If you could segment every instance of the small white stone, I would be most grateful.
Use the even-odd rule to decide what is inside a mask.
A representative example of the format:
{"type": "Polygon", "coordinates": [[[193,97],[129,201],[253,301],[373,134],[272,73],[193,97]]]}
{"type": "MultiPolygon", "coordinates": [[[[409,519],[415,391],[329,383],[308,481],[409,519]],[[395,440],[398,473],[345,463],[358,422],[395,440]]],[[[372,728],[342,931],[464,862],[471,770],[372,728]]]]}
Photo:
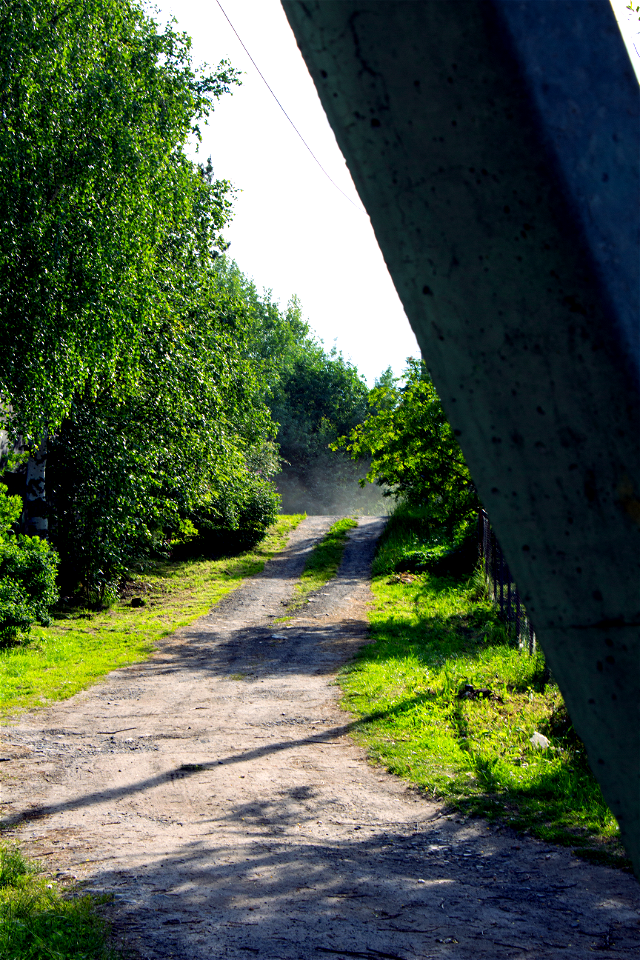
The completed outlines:
{"type": "Polygon", "coordinates": [[[550,744],[549,739],[545,736],[538,732],[535,732],[530,738],[530,742],[533,747],[540,749],[545,749],[549,748],[550,744]]]}

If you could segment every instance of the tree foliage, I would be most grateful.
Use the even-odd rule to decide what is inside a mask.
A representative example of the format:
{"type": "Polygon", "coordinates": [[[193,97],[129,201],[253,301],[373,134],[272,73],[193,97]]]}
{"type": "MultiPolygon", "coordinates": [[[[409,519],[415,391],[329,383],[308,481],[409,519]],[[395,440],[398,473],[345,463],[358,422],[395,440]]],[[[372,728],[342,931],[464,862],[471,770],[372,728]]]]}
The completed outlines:
{"type": "Polygon", "coordinates": [[[191,63],[190,40],[171,24],[161,30],[135,0],[12,0],[0,22],[1,101],[4,123],[0,131],[0,300],[5,337],[13,349],[0,354],[0,402],[10,412],[9,425],[31,450],[45,437],[48,443],[47,498],[52,540],[61,553],[64,589],[72,592],[79,583],[86,595],[100,598],[111,592],[126,570],[195,525],[210,543],[233,534],[244,544],[259,538],[277,510],[278,499],[269,478],[275,467],[274,429],[248,346],[251,327],[244,299],[215,265],[225,243],[221,233],[231,213],[232,186],[214,177],[211,162],[200,166],[189,159],[185,149],[219,98],[238,78],[226,61],[212,72],[196,71],[191,63]]]}
{"type": "Polygon", "coordinates": [[[328,452],[329,445],[346,431],[355,427],[363,418],[366,412],[368,389],[355,367],[346,361],[335,349],[327,353],[320,344],[307,335],[301,343],[297,343],[281,369],[279,380],[273,392],[271,410],[279,425],[278,439],[283,457],[297,470],[304,472],[312,467],[320,455],[328,452]]]}
{"type": "Polygon", "coordinates": [[[352,463],[344,453],[332,448],[339,436],[359,423],[365,415],[368,389],[353,365],[349,363],[334,349],[328,352],[311,337],[307,337],[291,354],[282,370],[280,379],[271,401],[272,416],[279,422],[278,440],[284,463],[278,483],[289,509],[323,513],[344,513],[368,507],[370,498],[362,495],[358,487],[359,467],[352,463]]]}
{"type": "Polygon", "coordinates": [[[115,375],[75,396],[68,414],[49,444],[49,497],[53,514],[52,537],[62,556],[64,585],[70,592],[78,581],[84,592],[101,598],[114,590],[119,577],[154,551],[166,551],[188,521],[200,536],[200,547],[211,550],[256,543],[277,512],[278,502],[270,477],[278,466],[272,439],[275,432],[258,378],[244,345],[249,339],[251,326],[241,288],[228,283],[206,230],[218,227],[211,202],[219,188],[209,168],[193,170],[197,188],[188,194],[191,223],[184,212],[181,236],[174,236],[163,257],[163,280],[167,289],[162,311],[145,328],[138,347],[136,383],[131,384],[115,375]]]}
{"type": "Polygon", "coordinates": [[[22,502],[19,496],[7,496],[7,486],[0,483],[0,646],[12,642],[27,634],[33,623],[49,623],[49,610],[59,597],[56,585],[57,556],[47,543],[36,537],[27,537],[14,533],[22,508],[22,502]]]}
{"type": "Polygon", "coordinates": [[[221,305],[227,300],[232,315],[243,304],[241,315],[245,323],[246,339],[239,341],[240,350],[249,362],[261,386],[263,398],[277,426],[277,443],[283,464],[276,483],[283,496],[283,509],[292,512],[346,512],[352,509],[354,500],[364,501],[357,484],[359,470],[342,451],[331,451],[330,446],[340,435],[353,428],[366,414],[368,388],[354,366],[335,349],[328,351],[315,339],[303,317],[300,302],[294,296],[283,311],[273,300],[269,291],[260,294],[251,280],[244,276],[236,264],[224,256],[215,261],[219,285],[217,296],[221,305]]]}
{"type": "Polygon", "coordinates": [[[5,335],[13,350],[0,353],[0,399],[13,408],[12,425],[26,435],[40,437],[56,428],[69,410],[73,396],[117,375],[134,380],[139,349],[149,327],[162,318],[173,288],[165,269],[173,244],[184,239],[184,219],[210,244],[223,224],[229,209],[228,184],[218,184],[202,206],[200,222],[191,217],[196,194],[202,202],[184,146],[217,99],[238,78],[226,62],[209,74],[197,74],[191,66],[189,39],[170,24],[162,32],[134,0],[8,0],[0,17],[0,251],[0,298],[5,335]]]}
{"type": "Polygon", "coordinates": [[[451,534],[456,526],[467,523],[475,514],[478,504],[477,495],[461,451],[446,417],[424,362],[411,359],[401,379],[394,379],[388,370],[369,395],[369,412],[364,421],[338,442],[354,458],[371,457],[371,464],[364,482],[375,482],[388,488],[388,493],[411,504],[426,507],[433,524],[446,526],[451,534]]]}
{"type": "Polygon", "coordinates": [[[344,453],[331,453],[329,444],[354,426],[365,413],[367,389],[354,367],[313,339],[295,298],[284,312],[221,254],[233,193],[230,183],[215,178],[211,163],[197,165],[187,155],[187,145],[218,100],[239,78],[227,61],[208,73],[192,67],[189,38],[170,24],[161,30],[136,0],[8,0],[0,14],[0,220],[0,313],[7,350],[0,353],[0,408],[11,431],[39,461],[37,508],[49,513],[51,541],[60,553],[63,591],[103,600],[132,567],[197,531],[200,546],[210,551],[256,543],[280,505],[271,478],[280,466],[277,442],[290,470],[309,484],[322,473],[321,485],[353,470],[344,453]]]}
{"type": "Polygon", "coordinates": [[[191,288],[161,326],[157,321],[145,336],[138,360],[139,376],[134,389],[121,391],[110,381],[97,395],[89,390],[74,399],[69,415],[50,442],[49,493],[54,519],[51,535],[62,555],[64,579],[70,590],[77,579],[91,592],[101,596],[113,589],[125,571],[153,551],[164,551],[189,520],[200,534],[202,548],[219,550],[222,545],[246,546],[257,541],[277,512],[278,501],[269,478],[278,466],[271,438],[275,431],[254,369],[238,347],[246,336],[245,303],[220,287],[218,272],[212,263],[189,273],[191,288]]]}

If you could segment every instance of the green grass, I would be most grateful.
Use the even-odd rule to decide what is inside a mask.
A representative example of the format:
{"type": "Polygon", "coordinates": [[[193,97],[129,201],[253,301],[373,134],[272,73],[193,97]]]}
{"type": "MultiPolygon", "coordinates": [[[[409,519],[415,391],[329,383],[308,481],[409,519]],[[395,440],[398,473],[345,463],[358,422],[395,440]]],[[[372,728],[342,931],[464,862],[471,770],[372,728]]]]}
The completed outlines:
{"type": "Polygon", "coordinates": [[[26,860],[15,846],[0,845],[0,957],[12,960],[116,960],[117,954],[108,944],[109,926],[100,915],[100,906],[109,898],[96,898],[80,895],[74,890],[64,890],[54,881],[43,876],[36,864],[26,860]]]}
{"type": "MultiPolygon", "coordinates": [[[[307,559],[304,570],[296,586],[293,599],[286,607],[289,614],[306,604],[308,595],[318,590],[336,575],[341,561],[349,529],[357,527],[358,521],[350,516],[341,519],[332,525],[324,537],[313,549],[307,559]]],[[[278,619],[287,620],[288,616],[278,619]]]]}
{"type": "Polygon", "coordinates": [[[233,558],[160,563],[128,586],[128,599],[115,604],[108,610],[100,612],[74,610],[59,614],[50,627],[33,629],[29,643],[0,650],[0,717],[8,717],[20,710],[42,706],[49,702],[68,698],[116,668],[146,659],[153,651],[156,641],[203,615],[223,596],[240,585],[243,579],[261,570],[265,562],[283,548],[289,533],[302,519],[301,515],[279,517],[265,539],[254,549],[233,558]],[[142,597],[146,606],[131,608],[130,596],[142,597]]]}
{"type": "MultiPolygon", "coordinates": [[[[441,799],[463,812],[501,819],[519,831],[526,831],[544,840],[572,846],[577,853],[596,861],[627,867],[617,825],[588,766],[584,749],[573,731],[556,684],[545,684],[543,655],[531,656],[515,647],[475,579],[461,581],[424,574],[404,577],[385,573],[373,579],[374,606],[370,614],[372,641],[340,675],[344,706],[359,718],[356,736],[376,762],[423,788],[430,798],[441,799]],[[489,696],[467,699],[459,697],[466,684],[490,690],[489,696]],[[532,746],[529,739],[536,730],[549,738],[552,747],[543,751],[532,746]]],[[[398,555],[401,544],[391,522],[392,552],[398,555]]]]}
{"type": "MultiPolygon", "coordinates": [[[[431,545],[430,537],[431,531],[428,513],[423,509],[400,504],[395,509],[390,516],[383,534],[379,541],[372,568],[373,577],[387,573],[391,573],[395,568],[396,563],[414,551],[424,549],[426,544],[431,545]]],[[[437,543],[434,537],[433,546],[437,543]]]]}

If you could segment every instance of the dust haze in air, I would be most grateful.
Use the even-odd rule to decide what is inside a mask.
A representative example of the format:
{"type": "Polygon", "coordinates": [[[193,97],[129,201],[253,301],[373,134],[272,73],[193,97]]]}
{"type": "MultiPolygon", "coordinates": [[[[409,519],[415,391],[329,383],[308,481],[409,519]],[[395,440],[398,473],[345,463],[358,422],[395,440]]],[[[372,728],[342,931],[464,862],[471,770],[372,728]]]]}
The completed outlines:
{"type": "Polygon", "coordinates": [[[367,483],[363,489],[357,481],[366,474],[368,465],[365,461],[356,465],[336,459],[336,461],[320,465],[311,465],[305,470],[285,468],[275,479],[277,488],[282,498],[281,512],[285,514],[304,513],[311,515],[370,516],[387,516],[395,503],[394,498],[383,496],[383,488],[374,483],[367,483]]]}

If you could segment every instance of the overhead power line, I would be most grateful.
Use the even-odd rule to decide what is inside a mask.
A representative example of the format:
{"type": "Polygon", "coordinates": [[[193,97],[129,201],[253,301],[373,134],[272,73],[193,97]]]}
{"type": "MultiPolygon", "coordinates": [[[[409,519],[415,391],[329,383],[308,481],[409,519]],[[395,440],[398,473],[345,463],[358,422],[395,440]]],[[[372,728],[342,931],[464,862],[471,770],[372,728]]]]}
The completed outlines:
{"type": "Polygon", "coordinates": [[[357,205],[342,189],[333,179],[320,162],[302,135],[276,95],[250,53],[235,27],[228,16],[221,3],[220,0],[216,0],[218,6],[257,72],[282,112],[305,147],[315,162],[323,173],[332,184],[359,212],[363,212],[362,208],[357,205]]]}

